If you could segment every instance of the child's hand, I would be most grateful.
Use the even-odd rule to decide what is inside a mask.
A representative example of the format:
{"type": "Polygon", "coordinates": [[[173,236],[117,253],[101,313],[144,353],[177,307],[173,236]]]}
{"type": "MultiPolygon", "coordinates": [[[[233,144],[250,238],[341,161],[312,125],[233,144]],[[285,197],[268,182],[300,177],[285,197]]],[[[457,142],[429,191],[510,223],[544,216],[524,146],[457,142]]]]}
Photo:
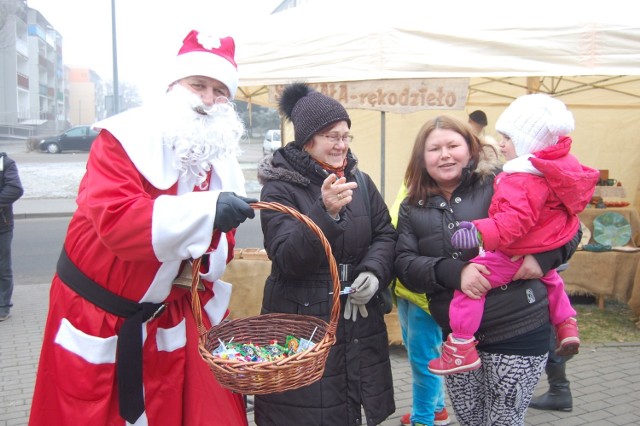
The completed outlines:
{"type": "Polygon", "coordinates": [[[459,225],[459,229],[453,234],[451,238],[451,242],[454,248],[461,249],[469,249],[480,246],[480,240],[478,231],[474,224],[470,222],[462,221],[459,225]]]}

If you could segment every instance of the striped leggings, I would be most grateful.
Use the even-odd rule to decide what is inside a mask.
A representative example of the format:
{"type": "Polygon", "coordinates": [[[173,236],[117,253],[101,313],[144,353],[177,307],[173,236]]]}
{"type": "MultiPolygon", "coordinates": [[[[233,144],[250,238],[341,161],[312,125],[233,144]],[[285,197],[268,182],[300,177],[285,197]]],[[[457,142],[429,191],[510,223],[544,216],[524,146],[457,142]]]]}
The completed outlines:
{"type": "Polygon", "coordinates": [[[507,355],[479,352],[482,364],[481,368],[473,371],[445,376],[447,389],[458,422],[463,426],[523,426],[525,422],[525,415],[534,391],[546,364],[547,354],[535,356],[507,355]]]}

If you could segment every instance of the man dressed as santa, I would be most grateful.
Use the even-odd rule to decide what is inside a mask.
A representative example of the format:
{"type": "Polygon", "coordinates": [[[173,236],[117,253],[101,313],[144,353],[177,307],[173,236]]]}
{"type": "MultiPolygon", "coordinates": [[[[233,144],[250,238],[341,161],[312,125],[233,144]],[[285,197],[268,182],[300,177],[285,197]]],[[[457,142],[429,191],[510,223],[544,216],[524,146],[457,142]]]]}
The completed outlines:
{"type": "Polygon", "coordinates": [[[201,274],[203,289],[199,292],[204,326],[209,328],[225,318],[232,285],[219,280],[233,254],[235,227],[255,214],[249,203],[257,201],[245,198],[244,179],[237,158],[244,127],[229,99],[233,99],[238,83],[234,40],[190,31],[177,56],[169,90],[156,105],[130,110],[93,125],[101,131],[92,148],[77,197],[77,210],[71,220],[50,292],[50,300],[29,425],[242,425],[247,423],[243,397],[221,387],[198,352],[198,333],[191,306],[190,290],[174,285],[177,276],[186,269],[190,273],[189,259],[202,258],[201,274]]]}

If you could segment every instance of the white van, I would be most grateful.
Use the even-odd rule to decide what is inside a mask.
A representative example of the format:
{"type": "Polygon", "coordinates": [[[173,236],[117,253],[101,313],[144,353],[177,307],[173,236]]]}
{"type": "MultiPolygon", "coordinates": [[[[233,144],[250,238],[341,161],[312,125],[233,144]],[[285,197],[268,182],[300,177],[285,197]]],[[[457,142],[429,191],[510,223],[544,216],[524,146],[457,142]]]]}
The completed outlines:
{"type": "Polygon", "coordinates": [[[278,129],[267,130],[263,143],[263,155],[266,155],[272,153],[276,150],[281,147],[281,131],[278,129]]]}

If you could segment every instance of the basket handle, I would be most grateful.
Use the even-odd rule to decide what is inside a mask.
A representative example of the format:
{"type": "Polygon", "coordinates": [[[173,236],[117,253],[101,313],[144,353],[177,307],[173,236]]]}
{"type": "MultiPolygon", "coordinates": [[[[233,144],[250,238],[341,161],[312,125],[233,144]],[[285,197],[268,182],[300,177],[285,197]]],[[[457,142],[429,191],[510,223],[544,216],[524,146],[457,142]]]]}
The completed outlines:
{"type": "MultiPolygon", "coordinates": [[[[319,238],[323,246],[329,265],[329,271],[332,279],[333,287],[333,300],[329,326],[327,331],[335,333],[337,326],[338,318],[340,310],[340,284],[337,266],[330,244],[321,230],[309,217],[290,207],[274,202],[260,202],[250,203],[251,207],[258,210],[273,210],[288,214],[294,217],[308,226],[319,238]]],[[[200,278],[200,272],[201,258],[193,260],[192,271],[192,282],[191,287],[192,309],[200,337],[208,331],[203,325],[201,305],[197,291],[200,278]]]]}

